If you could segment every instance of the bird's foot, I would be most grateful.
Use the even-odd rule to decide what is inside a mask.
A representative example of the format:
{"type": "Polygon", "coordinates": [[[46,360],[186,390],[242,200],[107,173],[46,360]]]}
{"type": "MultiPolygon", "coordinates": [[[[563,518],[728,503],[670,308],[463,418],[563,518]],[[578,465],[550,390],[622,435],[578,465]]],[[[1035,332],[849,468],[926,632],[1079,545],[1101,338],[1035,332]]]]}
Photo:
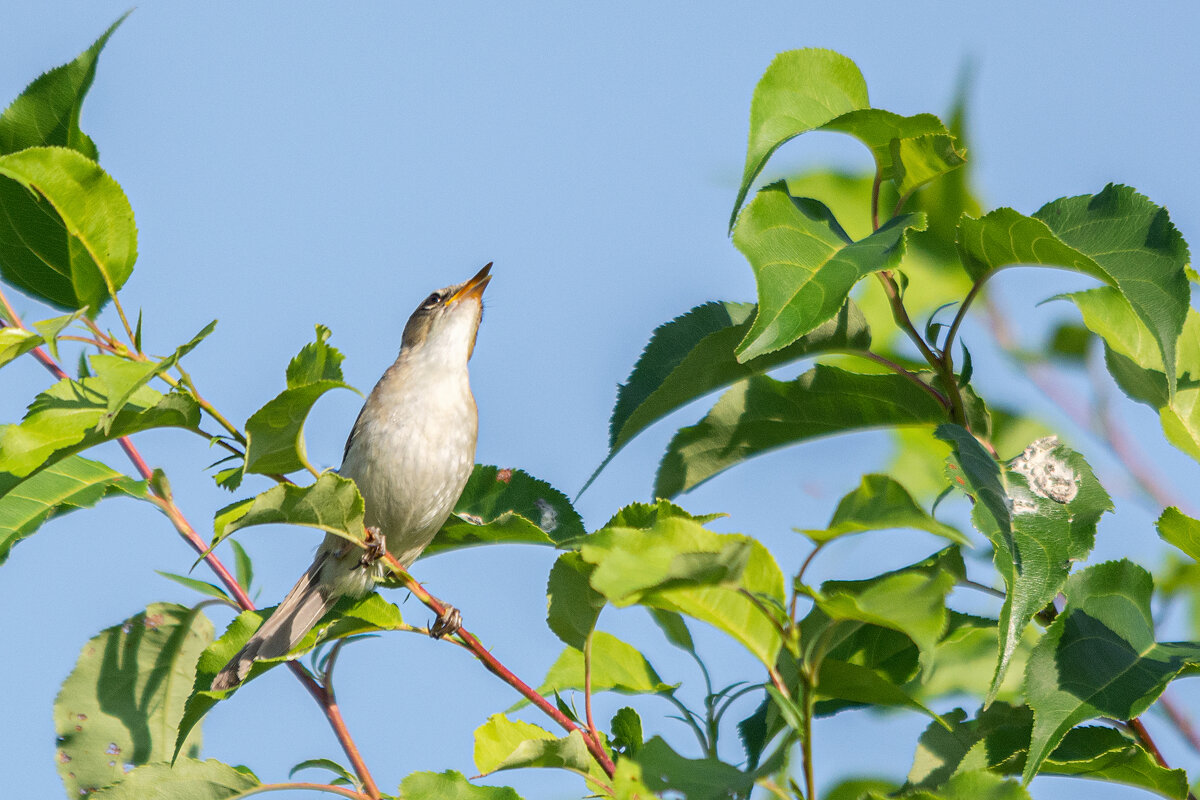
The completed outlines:
{"type": "Polygon", "coordinates": [[[429,629],[429,633],[431,637],[438,639],[457,633],[462,626],[462,616],[459,610],[447,604],[429,629]]]}
{"type": "Polygon", "coordinates": [[[386,541],[379,528],[374,526],[370,526],[365,529],[366,535],[364,542],[365,546],[359,562],[360,567],[367,568],[383,557],[386,551],[386,541]]]}

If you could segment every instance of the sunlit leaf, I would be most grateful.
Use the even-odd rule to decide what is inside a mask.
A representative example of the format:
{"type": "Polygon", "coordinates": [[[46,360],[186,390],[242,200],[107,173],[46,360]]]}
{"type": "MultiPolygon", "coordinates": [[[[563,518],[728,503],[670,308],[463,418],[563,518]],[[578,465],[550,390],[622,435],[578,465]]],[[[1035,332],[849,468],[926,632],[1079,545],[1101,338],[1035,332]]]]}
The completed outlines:
{"type": "Polygon", "coordinates": [[[44,343],[42,337],[30,331],[12,327],[0,327],[0,367],[8,363],[44,343]]]}
{"type": "Polygon", "coordinates": [[[170,763],[155,763],[142,766],[132,771],[119,783],[89,795],[96,800],[149,800],[168,797],[172,800],[223,800],[240,797],[246,792],[262,784],[244,768],[235,768],[215,760],[200,761],[187,758],[170,763]]]}
{"type": "Polygon", "coordinates": [[[225,507],[217,512],[214,522],[215,536],[212,547],[235,531],[255,525],[282,523],[317,528],[354,542],[362,542],[365,537],[363,501],[354,482],[333,472],[325,472],[312,484],[305,486],[290,484],[279,484],[251,499],[240,501],[225,507]]]}
{"type": "Polygon", "coordinates": [[[918,214],[904,214],[892,219],[861,241],[852,241],[825,205],[815,199],[792,197],[783,181],[761,189],[739,219],[733,242],[751,264],[756,278],[758,306],[754,322],[735,350],[739,361],[747,361],[786,347],[834,317],[845,303],[853,286],[862,278],[874,272],[895,267],[905,252],[907,231],[924,229],[924,217],[918,214]]]}
{"type": "Polygon", "coordinates": [[[426,772],[418,772],[410,774],[400,784],[401,796],[407,800],[522,800],[513,788],[478,785],[472,783],[458,771],[448,770],[442,773],[426,772]]]}
{"type": "MultiPolygon", "coordinates": [[[[54,703],[54,721],[57,740],[56,763],[68,794],[76,796],[122,779],[133,766],[169,760],[175,750],[176,732],[195,673],[197,657],[213,639],[213,626],[201,612],[174,604],[156,603],[122,623],[102,631],[86,643],[73,670],[64,682],[54,703]]],[[[200,746],[199,729],[193,729],[181,748],[190,758],[198,754],[200,746]]]]}
{"type": "Polygon", "coordinates": [[[868,531],[904,528],[923,530],[956,543],[969,546],[971,541],[957,530],[939,522],[920,508],[901,484],[886,475],[865,475],[859,487],[841,499],[827,528],[798,530],[814,542],[821,543],[850,534],[868,531]]]}
{"type": "Polygon", "coordinates": [[[87,308],[91,316],[130,278],[137,255],[137,238],[132,209],[121,187],[92,160],[66,147],[34,147],[0,156],[0,206],[7,212],[0,215],[0,275],[18,288],[53,305],[69,309],[87,308]]]}
{"type": "Polygon", "coordinates": [[[1156,528],[1161,538],[1181,550],[1193,559],[1200,562],[1200,521],[1184,514],[1175,507],[1168,507],[1162,513],[1156,523],[1156,528]]]}
{"type": "Polygon", "coordinates": [[[136,481],[104,464],[73,455],[56,463],[20,482],[0,496],[0,564],[4,563],[14,545],[35,532],[51,517],[94,505],[106,496],[121,495],[141,498],[146,496],[146,484],[142,481],[136,481]]]}
{"type": "Polygon", "coordinates": [[[592,632],[605,602],[604,596],[592,588],[589,581],[593,568],[577,552],[567,552],[558,557],[549,574],[547,589],[548,604],[547,621],[550,628],[562,642],[581,651],[587,638],[592,632]]]}
{"type": "MultiPolygon", "coordinates": [[[[664,683],[647,659],[634,647],[603,631],[594,631],[592,635],[591,651],[592,655],[591,687],[593,692],[612,691],[622,694],[647,694],[668,692],[678,686],[664,683]]],[[[573,647],[566,647],[554,663],[537,691],[542,695],[562,694],[569,690],[583,690],[585,682],[584,655],[582,651],[573,647]]]]}

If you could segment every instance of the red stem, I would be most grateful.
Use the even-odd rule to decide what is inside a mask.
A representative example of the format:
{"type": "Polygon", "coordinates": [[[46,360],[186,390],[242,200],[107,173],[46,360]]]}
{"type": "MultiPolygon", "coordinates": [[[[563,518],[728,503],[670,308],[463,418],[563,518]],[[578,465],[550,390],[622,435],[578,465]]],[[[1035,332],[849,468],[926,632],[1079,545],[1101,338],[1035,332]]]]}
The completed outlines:
{"type": "MultiPolygon", "coordinates": [[[[601,743],[598,736],[582,729],[569,718],[504,666],[466,629],[460,628],[457,633],[458,637],[488,670],[515,689],[530,702],[553,719],[568,732],[580,731],[590,752],[610,778],[615,774],[615,765],[601,743]]],[[[446,612],[446,605],[428,593],[399,563],[389,552],[382,557],[405,587],[424,604],[440,616],[446,612]]]]}

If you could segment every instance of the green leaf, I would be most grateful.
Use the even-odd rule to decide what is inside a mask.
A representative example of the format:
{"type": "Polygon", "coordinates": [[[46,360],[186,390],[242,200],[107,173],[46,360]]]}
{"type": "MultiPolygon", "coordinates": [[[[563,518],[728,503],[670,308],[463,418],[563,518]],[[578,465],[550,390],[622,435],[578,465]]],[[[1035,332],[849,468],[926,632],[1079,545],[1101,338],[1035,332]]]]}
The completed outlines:
{"type": "Polygon", "coordinates": [[[531,476],[522,470],[483,465],[476,465],[456,505],[454,514],[448,519],[422,556],[426,556],[475,545],[506,543],[524,543],[554,545],[585,535],[585,530],[581,519],[566,496],[546,482],[531,476]]]}
{"type": "MultiPolygon", "coordinates": [[[[171,759],[179,723],[200,652],[213,640],[213,626],[201,612],[173,604],[157,603],[120,624],[106,629],[85,643],[74,669],[64,682],[54,703],[54,721],[57,740],[57,767],[68,794],[73,797],[122,779],[133,766],[171,759]]],[[[199,753],[199,729],[182,743],[189,757],[199,753]]]]}
{"type": "MultiPolygon", "coordinates": [[[[999,643],[998,620],[964,614],[950,610],[947,630],[934,652],[932,668],[922,672],[919,681],[911,681],[905,688],[926,702],[942,697],[968,695],[986,695],[990,687],[995,668],[999,643]]],[[[999,700],[1019,697],[1028,656],[1038,636],[1029,628],[1015,649],[1008,670],[997,694],[999,700]]]]}
{"type": "Polygon", "coordinates": [[[940,722],[941,717],[912,696],[903,688],[879,675],[876,671],[854,664],[827,657],[821,661],[818,679],[819,695],[864,705],[887,707],[906,707],[920,712],[940,722]]]}
{"type": "Polygon", "coordinates": [[[156,573],[165,578],[202,594],[222,600],[232,604],[234,601],[224,589],[211,583],[172,573],[156,570],[156,573]]]}
{"type": "MultiPolygon", "coordinates": [[[[931,724],[920,738],[909,779],[908,789],[936,789],[956,773],[984,768],[1005,775],[1020,775],[1024,767],[1034,720],[1033,712],[1026,706],[1013,707],[1002,702],[979,711],[976,719],[966,721],[964,712],[958,709],[944,716],[950,723],[950,729],[931,724]]],[[[1115,728],[1091,726],[1072,729],[1043,765],[1040,774],[1069,775],[1132,785],[1179,800],[1187,796],[1187,784],[1184,772],[1163,767],[1138,743],[1115,728]]]]}
{"type": "Polygon", "coordinates": [[[1152,333],[1117,290],[1106,286],[1063,296],[1079,308],[1086,327],[1104,339],[1106,365],[1121,390],[1132,399],[1146,404],[1157,410],[1168,441],[1200,461],[1200,415],[1197,404],[1200,393],[1200,314],[1188,307],[1179,341],[1176,370],[1177,390],[1172,397],[1160,350],[1152,333]]]}
{"type": "Polygon", "coordinates": [[[996,671],[988,695],[988,703],[995,698],[1026,625],[1037,613],[1053,600],[1067,579],[1072,564],[1085,558],[1093,547],[1098,520],[1113,504],[1082,456],[1059,443],[1055,436],[1036,440],[1020,455],[1002,468],[967,431],[954,425],[939,426],[937,435],[954,447],[957,464],[953,458],[947,466],[952,479],[977,500],[972,511],[973,524],[994,544],[994,562],[1008,589],[998,622],[1002,633],[996,671]]]}
{"type": "Polygon", "coordinates": [[[137,254],[136,231],[131,206],[120,186],[94,162],[74,150],[61,147],[35,147],[0,156],[0,175],[9,180],[0,180],[0,205],[8,212],[0,217],[0,277],[33,296],[64,309],[86,309],[93,317],[110,296],[114,295],[131,275],[137,254]]]}
{"type": "Polygon", "coordinates": [[[474,761],[481,774],[485,775],[499,770],[529,767],[563,767],[587,774],[592,759],[580,733],[577,729],[567,737],[560,739],[539,726],[517,720],[511,720],[502,714],[494,714],[475,733],[474,761]]]}
{"type": "Polygon", "coordinates": [[[190,352],[215,329],[217,321],[213,320],[187,343],[179,347],[169,356],[159,361],[137,361],[113,355],[92,355],[91,360],[92,370],[106,397],[107,403],[106,414],[99,423],[106,428],[111,425],[116,415],[138,389],[148,384],[150,380],[175,366],[183,356],[190,352]]]}
{"type": "Polygon", "coordinates": [[[952,546],[918,563],[869,579],[857,581],[826,581],[814,598],[817,608],[834,623],[846,621],[870,624],[898,631],[908,637],[920,650],[922,664],[931,667],[935,649],[946,629],[949,617],[944,603],[946,595],[965,575],[965,568],[957,548],[952,546]]]}
{"type": "Polygon", "coordinates": [[[893,181],[901,197],[907,196],[919,187],[965,163],[965,152],[957,147],[955,137],[936,116],[927,113],[906,117],[887,111],[873,108],[850,111],[822,126],[820,130],[843,132],[858,138],[871,150],[880,179],[893,181]]]}
{"type": "Polygon", "coordinates": [[[731,229],[748,190],[772,153],[783,143],[796,136],[819,127],[846,112],[868,107],[867,85],[856,65],[848,58],[832,51],[811,48],[780,53],[773,59],[755,89],[751,105],[749,139],[743,175],[730,223],[731,229]]]}
{"type": "Polygon", "coordinates": [[[324,472],[311,485],[279,484],[251,499],[239,501],[223,508],[217,512],[214,522],[215,536],[210,550],[235,531],[255,525],[282,523],[317,528],[358,544],[365,539],[364,516],[364,503],[354,482],[333,472],[324,472]]]}
{"type": "Polygon", "coordinates": [[[712,302],[699,306],[656,329],[625,384],[618,387],[617,398],[610,421],[609,453],[583,488],[581,493],[622,448],[638,434],[663,417],[709,392],[806,356],[824,352],[844,350],[866,350],[870,345],[870,332],[858,308],[849,300],[833,318],[786,347],[744,362],[735,357],[734,350],[747,334],[756,306],[744,303],[712,302]]]}
{"type": "MultiPolygon", "coordinates": [[[[664,683],[652,666],[636,648],[603,631],[595,631],[592,635],[592,663],[591,686],[593,692],[612,691],[622,694],[656,694],[669,692],[678,686],[664,683]]],[[[568,646],[553,663],[537,692],[544,696],[564,693],[568,690],[583,690],[585,678],[583,651],[568,646]]]]}
{"type": "Polygon", "coordinates": [[[350,785],[355,786],[360,785],[357,776],[345,767],[335,761],[325,758],[317,758],[303,761],[292,767],[288,774],[289,778],[293,777],[297,772],[307,769],[321,769],[330,772],[339,777],[350,785]]]}
{"type": "Polygon", "coordinates": [[[305,385],[286,389],[253,414],[247,421],[245,428],[247,440],[245,472],[261,474],[286,474],[308,468],[308,463],[303,435],[303,428],[308,415],[315,404],[325,393],[334,389],[352,389],[349,385],[337,380],[320,380],[305,385]]]}
{"type": "Polygon", "coordinates": [[[583,540],[580,551],[583,560],[596,567],[591,576],[591,586],[619,607],[636,604],[683,614],[711,624],[736,639],[764,663],[772,665],[782,643],[777,628],[761,608],[784,608],[783,576],[770,553],[757,541],[735,534],[717,534],[704,528],[696,519],[659,514],[651,527],[640,529],[607,526],[583,540]]]}
{"type": "Polygon", "coordinates": [[[100,428],[107,411],[107,398],[98,379],[90,376],[79,381],[64,379],[37,396],[20,424],[0,426],[0,495],[5,494],[23,479],[72,455],[95,445],[145,430],[161,427],[198,428],[200,409],[192,396],[174,392],[165,396],[147,387],[138,388],[108,425],[107,431],[100,428]]]}
{"type": "Polygon", "coordinates": [[[1168,507],[1162,513],[1156,523],[1156,528],[1161,538],[1181,550],[1194,560],[1200,561],[1200,521],[1185,515],[1175,507],[1168,507]]]}
{"type": "Polygon", "coordinates": [[[682,429],[673,437],[656,475],[655,495],[670,497],[689,490],[742,461],[770,450],[818,437],[876,427],[933,424],[946,420],[947,412],[931,395],[898,374],[858,374],[819,364],[792,381],[779,381],[767,376],[756,376],[727,390],[701,422],[682,429]]]}
{"type": "Polygon", "coordinates": [[[622,755],[636,756],[644,742],[641,718],[633,708],[624,707],[619,709],[612,719],[610,725],[612,733],[611,742],[613,749],[622,755]]]}
{"type": "Polygon", "coordinates": [[[663,632],[669,642],[677,647],[695,655],[696,654],[695,645],[689,629],[682,616],[676,613],[650,607],[649,611],[653,620],[663,632]]]}
{"type": "MultiPolygon", "coordinates": [[[[1184,269],[1190,259],[1186,244],[1164,210],[1128,187],[1110,184],[1099,194],[1060,199],[1043,206],[1032,218],[1003,207],[977,220],[964,217],[959,228],[959,247],[965,268],[979,281],[998,269],[1018,264],[1056,266],[1090,275],[1117,289],[1152,334],[1165,364],[1176,364],[1175,343],[1181,333],[1191,298],[1184,269]]],[[[1169,394],[1175,391],[1175,370],[1167,370],[1169,394]]]]}
{"type": "Polygon", "coordinates": [[[924,229],[924,216],[919,214],[900,214],[860,241],[851,240],[826,206],[815,199],[792,197],[783,181],[761,189],[740,218],[732,240],[755,270],[759,308],[750,329],[735,350],[738,359],[744,362],[785,347],[833,318],[845,303],[853,286],[862,278],[874,272],[897,266],[905,251],[907,231],[924,229]]]}
{"type": "Polygon", "coordinates": [[[50,352],[56,359],[60,359],[57,337],[70,325],[84,315],[85,311],[76,311],[69,314],[34,323],[34,327],[46,343],[50,352]]]}
{"type": "MultiPolygon", "coordinates": [[[[954,776],[936,791],[921,790],[902,796],[907,800],[1030,800],[1030,796],[1023,786],[1015,781],[1007,780],[992,772],[978,770],[963,772],[954,776]]],[[[873,792],[865,796],[864,800],[887,800],[884,795],[873,792]]]]}
{"type": "Polygon", "coordinates": [[[567,552],[558,557],[549,574],[547,589],[548,605],[547,623],[551,630],[568,646],[582,650],[587,639],[592,634],[606,598],[590,586],[589,579],[594,568],[575,552],[567,552]]]}
{"type": "Polygon", "coordinates": [[[1026,672],[1026,692],[1035,717],[1029,758],[1023,772],[1026,782],[1039,772],[1046,757],[1059,745],[1067,731],[1081,722],[1100,717],[1127,720],[1141,715],[1156,700],[1168,683],[1178,676],[1195,674],[1200,666],[1200,642],[1157,643],[1150,608],[1153,580],[1149,573],[1137,565],[1124,560],[1098,564],[1070,577],[1063,591],[1068,602],[1032,652],[1026,672]]]}
{"type": "MultiPolygon", "coordinates": [[[[282,663],[298,658],[324,643],[375,632],[405,629],[405,624],[397,607],[373,593],[359,599],[343,598],[322,619],[289,653],[274,659],[256,660],[241,686],[282,663]]],[[[236,690],[214,691],[210,689],[214,677],[244,645],[276,608],[272,607],[253,611],[244,611],[230,623],[224,634],[202,652],[196,665],[195,680],[178,725],[178,735],[175,739],[176,756],[191,730],[217,702],[226,698],[236,690]]]]}
{"type": "Polygon", "coordinates": [[[110,37],[131,12],[126,12],[104,32],[96,42],[73,61],[55,68],[39,76],[12,102],[0,117],[0,154],[12,153],[26,148],[49,145],[73,148],[94,161],[98,158],[94,143],[79,129],[79,119],[83,101],[93,81],[98,57],[110,37]]]}
{"type": "Polygon", "coordinates": [[[32,332],[20,328],[10,327],[0,327],[0,367],[8,363],[44,343],[42,337],[32,332]]]}
{"type": "Polygon", "coordinates": [[[296,388],[325,380],[344,381],[341,365],[344,358],[340,351],[326,343],[332,332],[325,326],[319,324],[315,326],[316,338],[314,342],[306,344],[288,366],[286,372],[287,388],[296,388]]]}
{"type": "Polygon", "coordinates": [[[170,798],[174,800],[219,800],[241,797],[244,792],[260,786],[260,782],[243,768],[235,768],[215,760],[201,761],[190,759],[181,759],[173,763],[157,763],[145,765],[132,771],[119,783],[89,795],[93,800],[150,800],[154,798],[170,798]]]}
{"type": "Polygon", "coordinates": [[[249,593],[253,582],[253,564],[251,559],[242,545],[235,540],[230,540],[230,544],[234,551],[236,576],[239,584],[249,593]]]}
{"type": "Polygon", "coordinates": [[[845,535],[868,531],[904,528],[923,530],[958,544],[970,546],[970,540],[957,530],[939,522],[920,508],[912,497],[902,485],[886,475],[873,474],[864,476],[859,488],[842,498],[826,529],[796,529],[817,544],[823,543],[845,535]]]}
{"type": "Polygon", "coordinates": [[[749,792],[754,784],[755,774],[746,773],[731,765],[714,758],[689,759],[677,754],[660,736],[655,736],[644,744],[637,754],[629,757],[640,766],[645,784],[654,792],[674,791],[691,800],[721,800],[749,792]]]}
{"type": "Polygon", "coordinates": [[[508,787],[485,786],[473,784],[464,776],[456,771],[448,770],[442,773],[426,772],[412,773],[403,780],[400,786],[401,796],[407,800],[522,800],[516,791],[508,787]]]}
{"type": "Polygon", "coordinates": [[[0,564],[4,563],[15,544],[34,533],[51,517],[93,506],[105,497],[122,494],[137,498],[146,497],[146,484],[142,481],[136,481],[104,464],[76,456],[72,456],[56,463],[20,482],[0,496],[0,564]]]}

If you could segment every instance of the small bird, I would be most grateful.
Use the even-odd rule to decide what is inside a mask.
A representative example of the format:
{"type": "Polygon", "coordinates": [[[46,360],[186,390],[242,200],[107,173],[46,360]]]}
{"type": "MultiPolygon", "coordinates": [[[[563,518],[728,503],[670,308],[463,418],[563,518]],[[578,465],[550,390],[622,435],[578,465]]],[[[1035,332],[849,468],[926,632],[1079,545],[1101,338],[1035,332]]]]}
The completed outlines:
{"type": "MultiPolygon", "coordinates": [[[[478,425],[477,407],[469,384],[468,368],[482,315],[482,294],[491,278],[489,262],[471,280],[431,293],[412,314],[404,329],[399,355],[369,394],[348,438],[339,474],[355,481],[364,500],[368,541],[385,548],[405,567],[413,562],[431,541],[454,508],[473,469],[478,425]]],[[[342,596],[365,596],[383,574],[383,566],[342,538],[328,534],[311,565],[263,625],[213,679],[212,690],[224,691],[243,681],[255,660],[284,656],[342,596]]],[[[439,619],[434,635],[458,628],[457,612],[450,609],[449,619],[439,619]]]]}

